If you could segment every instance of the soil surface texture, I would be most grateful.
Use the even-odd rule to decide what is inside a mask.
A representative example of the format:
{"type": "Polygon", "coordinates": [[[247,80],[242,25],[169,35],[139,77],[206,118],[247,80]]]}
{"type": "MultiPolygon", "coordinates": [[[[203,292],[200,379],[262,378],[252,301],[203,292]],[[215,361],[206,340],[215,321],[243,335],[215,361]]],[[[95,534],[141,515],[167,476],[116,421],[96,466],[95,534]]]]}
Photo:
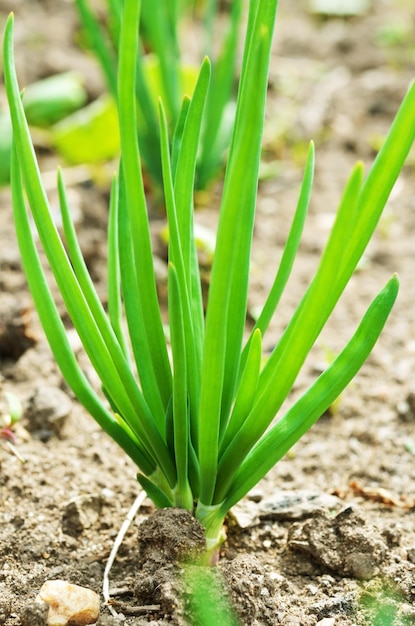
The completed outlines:
{"type": "MultiPolygon", "coordinates": [[[[242,625],[251,626],[324,626],[403,625],[415,623],[415,180],[413,152],[393,192],[376,233],[333,316],[314,347],[291,394],[291,403],[345,345],[369,304],[394,272],[399,274],[401,286],[396,306],[372,355],[331,412],[323,417],[229,516],[219,565],[213,572],[177,559],[182,549],[198,555],[203,537],[198,526],[181,511],[155,513],[152,504],[146,499],[125,537],[109,576],[114,610],[125,617],[122,623],[103,605],[99,625],[187,624],[192,607],[188,581],[206,580],[210,604],[230,603],[242,625]]],[[[7,412],[6,393],[16,394],[25,410],[15,429],[17,454],[0,438],[0,626],[44,625],[44,613],[33,602],[45,580],[62,579],[101,592],[104,568],[115,537],[139,491],[134,467],[79,405],[62,380],[41,330],[23,274],[13,226],[10,189],[0,189],[0,416],[7,412]]],[[[250,313],[260,307],[272,282],[296,204],[309,139],[316,143],[315,189],[301,247],[288,287],[265,341],[265,351],[271,351],[313,276],[348,175],[357,159],[369,167],[415,72],[414,0],[372,0],[366,14],[347,18],[314,15],[301,0],[280,0],[271,69],[251,276],[250,313]]],[[[91,101],[104,90],[102,76],[93,58],[80,48],[80,31],[74,3],[67,0],[0,0],[0,27],[11,9],[15,12],[16,62],[21,87],[50,74],[75,69],[82,73],[91,101]]],[[[62,163],[80,239],[91,272],[104,301],[106,285],[106,229],[109,182],[114,166],[72,168],[62,163]]],[[[56,203],[55,170],[59,161],[40,135],[35,137],[42,171],[52,203],[56,203]]],[[[204,198],[195,220],[215,231],[221,186],[218,182],[204,198]]],[[[158,237],[165,224],[162,212],[154,210],[152,222],[160,280],[160,294],[164,303],[165,251],[158,237]]],[[[69,335],[91,380],[97,382],[79,347],[62,308],[69,335]]]]}

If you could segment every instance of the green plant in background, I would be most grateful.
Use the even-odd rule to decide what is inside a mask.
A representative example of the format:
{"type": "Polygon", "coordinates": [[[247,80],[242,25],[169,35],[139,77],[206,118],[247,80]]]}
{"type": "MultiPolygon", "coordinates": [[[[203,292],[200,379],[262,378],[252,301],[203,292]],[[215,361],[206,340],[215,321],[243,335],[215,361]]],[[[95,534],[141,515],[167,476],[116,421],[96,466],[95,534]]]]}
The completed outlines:
{"type": "Polygon", "coordinates": [[[15,443],[15,435],[12,428],[18,423],[22,416],[23,410],[20,400],[15,394],[5,392],[4,395],[8,405],[8,409],[2,412],[0,406],[0,438],[15,443]]]}
{"type": "Polygon", "coordinates": [[[184,101],[171,148],[164,106],[159,102],[161,151],[165,201],[169,228],[168,305],[171,345],[166,342],[156,287],[138,140],[135,131],[139,1],[125,0],[120,26],[120,52],[117,87],[122,158],[119,173],[112,185],[108,235],[108,312],[104,311],[87,271],[70,217],[62,175],[57,174],[66,249],[55,227],[39,173],[20,98],[13,57],[13,16],[8,18],[4,41],[5,82],[13,124],[12,192],[17,235],[27,279],[49,343],[66,380],[82,404],[138,466],[138,481],[156,505],[188,508],[204,524],[209,550],[218,546],[225,514],[268,472],[334,401],[366,360],[383,327],[397,295],[398,279],[393,276],[374,300],[348,344],[302,396],[272,425],[310,350],[346,286],[371,237],[415,136],[415,86],[410,87],[383,146],[365,179],[361,162],[355,166],[345,187],[334,224],[315,275],[271,355],[261,368],[261,342],[288,280],[298,248],[310,198],[315,154],[311,144],[296,210],[274,283],[254,328],[244,344],[249,273],[268,71],[277,0],[260,0],[250,3],[236,114],[225,177],[206,313],[203,309],[193,227],[193,187],[204,107],[208,98],[210,64],[207,58],[202,64],[192,98],[184,101]],[[94,391],[75,359],[40,263],[26,209],[25,193],[38,231],[40,240],[70,316],[102,384],[106,400],[94,391]],[[122,326],[125,315],[129,333],[122,326]]]}
{"type": "MultiPolygon", "coordinates": [[[[177,146],[186,116],[187,103],[182,107],[183,95],[193,93],[198,71],[197,66],[184,59],[180,44],[181,28],[183,29],[183,17],[189,18],[193,3],[180,0],[154,0],[150,2],[143,2],[141,8],[141,27],[148,54],[140,42],[137,56],[135,89],[137,98],[137,128],[141,157],[148,172],[156,185],[162,186],[162,173],[158,116],[158,97],[162,97],[168,122],[170,143],[177,146]]],[[[195,184],[197,189],[204,189],[217,173],[230,139],[235,108],[234,97],[238,37],[243,0],[233,0],[230,4],[227,30],[221,42],[220,50],[213,54],[213,47],[217,48],[218,35],[214,35],[218,10],[218,0],[206,0],[203,9],[203,24],[201,31],[203,54],[215,59],[211,69],[212,74],[206,100],[197,158],[195,184]]],[[[117,100],[118,84],[117,78],[120,37],[122,26],[122,0],[107,0],[106,28],[103,27],[89,0],[76,0],[78,11],[90,45],[101,65],[109,91],[117,100]]]]}
{"type": "Polygon", "coordinates": [[[0,440],[3,440],[12,454],[14,454],[22,464],[26,462],[19,452],[15,444],[16,444],[17,439],[15,431],[23,413],[23,407],[18,397],[14,394],[5,391],[4,396],[7,404],[7,408],[0,404],[0,440]]]}
{"type": "MultiPolygon", "coordinates": [[[[25,89],[24,102],[25,112],[29,125],[39,127],[47,127],[61,120],[82,106],[87,101],[87,95],[80,76],[74,72],[65,72],[38,81],[30,85],[25,89]]],[[[9,111],[5,109],[0,109],[0,185],[4,185],[10,182],[10,166],[12,143],[12,129],[9,111]]]]}

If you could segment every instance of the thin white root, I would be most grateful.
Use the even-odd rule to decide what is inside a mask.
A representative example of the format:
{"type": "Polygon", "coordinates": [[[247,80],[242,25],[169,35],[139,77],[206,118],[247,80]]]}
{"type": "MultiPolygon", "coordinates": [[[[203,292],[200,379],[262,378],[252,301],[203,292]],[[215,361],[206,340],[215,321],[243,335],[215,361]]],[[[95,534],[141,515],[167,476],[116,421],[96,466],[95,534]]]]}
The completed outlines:
{"type": "Polygon", "coordinates": [[[138,512],[147,495],[145,491],[141,491],[134,502],[122,524],[115,540],[104,571],[103,580],[102,591],[105,603],[113,617],[118,617],[118,614],[110,604],[109,583],[109,574],[116,557],[118,551],[124,539],[125,535],[138,512]]]}
{"type": "Polygon", "coordinates": [[[12,453],[13,454],[14,454],[21,463],[24,464],[26,463],[26,459],[21,455],[16,447],[10,441],[6,441],[6,445],[12,453]]]}

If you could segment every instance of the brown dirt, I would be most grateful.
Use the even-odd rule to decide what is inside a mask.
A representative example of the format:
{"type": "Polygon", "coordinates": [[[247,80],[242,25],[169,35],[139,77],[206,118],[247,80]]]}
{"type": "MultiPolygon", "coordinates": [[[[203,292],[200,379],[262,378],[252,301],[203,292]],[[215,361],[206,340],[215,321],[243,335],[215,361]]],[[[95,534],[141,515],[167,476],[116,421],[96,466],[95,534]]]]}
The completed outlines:
{"type": "MultiPolygon", "coordinates": [[[[379,342],[364,368],[345,392],[334,415],[325,415],[231,515],[219,570],[244,625],[337,626],[415,623],[415,531],[414,527],[415,427],[415,349],[414,284],[415,182],[412,157],[394,191],[377,232],[332,319],[315,346],[294,389],[290,402],[325,364],[328,352],[337,352],[349,338],[366,307],[394,271],[400,275],[401,287],[396,307],[379,342]]],[[[45,343],[25,285],[13,231],[9,189],[0,190],[0,398],[8,391],[20,397],[26,412],[16,431],[18,452],[27,460],[24,465],[0,439],[0,625],[41,624],[44,617],[33,609],[33,600],[46,579],[61,578],[100,591],[104,566],[117,531],[138,492],[134,467],[100,431],[67,390],[45,343]]],[[[366,17],[350,19],[319,19],[309,15],[300,1],[281,0],[270,79],[264,155],[269,174],[260,184],[252,273],[251,309],[263,302],[265,290],[270,286],[296,201],[307,140],[315,139],[317,156],[315,188],[301,251],[288,289],[265,344],[266,349],[271,349],[308,283],[315,268],[346,179],[357,158],[370,165],[379,139],[386,131],[408,85],[415,75],[414,13],[412,0],[376,0],[366,17]]],[[[0,0],[0,22],[12,8],[16,14],[16,55],[21,86],[54,72],[77,68],[85,74],[91,98],[102,90],[102,80],[93,60],[79,50],[77,25],[72,4],[64,1],[0,0]]],[[[173,564],[150,575],[158,596],[141,594],[145,562],[141,567],[136,528],[154,509],[146,502],[122,545],[111,574],[111,586],[118,591],[126,624],[183,623],[187,597],[177,585],[173,564]],[[159,606],[140,614],[134,607],[153,603],[159,606]]],[[[81,210],[80,239],[100,293],[105,293],[105,234],[107,185],[92,184],[88,171],[82,183],[69,185],[75,207],[81,210]]],[[[199,211],[198,220],[212,227],[216,219],[216,194],[212,195],[210,208],[199,211]]],[[[57,158],[41,149],[41,167],[44,172],[54,171],[57,158]]],[[[116,623],[104,608],[100,624],[116,623]]],[[[159,217],[153,224],[156,234],[164,222],[159,217]]]]}

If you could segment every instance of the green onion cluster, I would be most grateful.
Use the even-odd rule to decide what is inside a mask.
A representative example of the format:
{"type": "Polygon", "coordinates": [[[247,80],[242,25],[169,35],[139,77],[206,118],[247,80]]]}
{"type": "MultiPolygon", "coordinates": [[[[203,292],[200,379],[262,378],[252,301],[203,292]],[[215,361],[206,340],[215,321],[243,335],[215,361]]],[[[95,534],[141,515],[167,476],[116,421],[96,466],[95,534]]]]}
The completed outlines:
{"type": "Polygon", "coordinates": [[[117,88],[122,154],[119,171],[112,184],[108,236],[108,311],[104,310],[91,281],[72,224],[62,176],[57,174],[65,244],[57,231],[42,184],[20,97],[13,59],[13,16],[7,21],[4,43],[4,74],[13,125],[12,191],[17,235],[26,276],[50,346],[66,380],[82,404],[139,467],[138,480],[157,506],[179,506],[191,510],[204,525],[210,547],[218,543],[225,514],[262,478],[336,399],[368,357],[385,323],[398,293],[398,280],[395,275],[373,301],[351,340],[309,389],[272,425],[310,350],[351,277],[371,237],[415,137],[415,85],[409,89],[386,139],[366,179],[360,162],[353,169],[341,199],[334,224],[313,279],[269,358],[262,368],[262,339],[286,286],[299,245],[311,194],[315,149],[310,145],[298,202],[287,241],[270,293],[248,340],[244,342],[250,262],[269,62],[277,0],[259,0],[250,4],[236,113],[225,176],[207,306],[204,312],[193,225],[193,193],[198,152],[209,88],[211,68],[208,58],[202,64],[192,98],[182,102],[171,146],[164,106],[159,102],[159,129],[164,195],[169,228],[168,305],[170,344],[166,341],[157,293],[136,125],[136,91],[140,2],[125,0],[120,23],[118,82],[117,88]],[[105,398],[93,389],[77,363],[42,269],[29,221],[26,197],[44,250],[71,319],[88,356],[101,381],[105,398]]]}

